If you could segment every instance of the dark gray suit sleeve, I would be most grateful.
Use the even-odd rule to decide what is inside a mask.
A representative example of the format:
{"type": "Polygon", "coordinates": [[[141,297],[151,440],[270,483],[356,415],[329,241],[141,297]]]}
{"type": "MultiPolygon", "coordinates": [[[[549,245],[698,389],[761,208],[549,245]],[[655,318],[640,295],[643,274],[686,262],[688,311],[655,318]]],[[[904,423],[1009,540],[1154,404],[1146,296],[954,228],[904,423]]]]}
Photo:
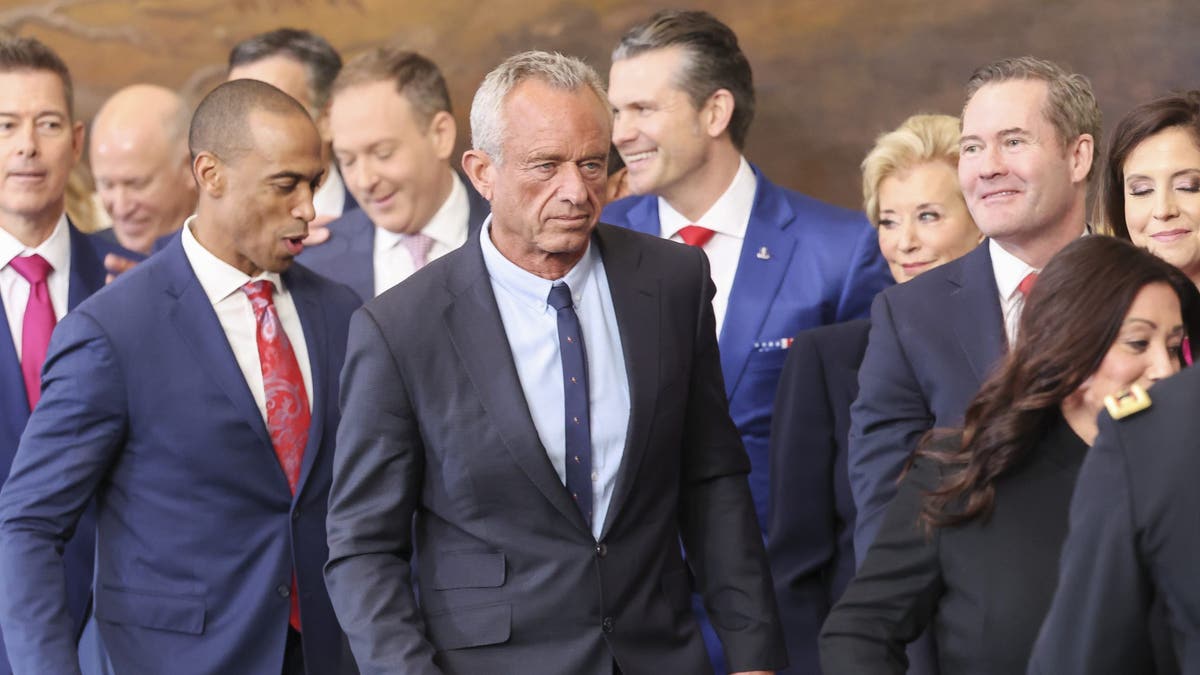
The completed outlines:
{"type": "Polygon", "coordinates": [[[384,673],[431,674],[440,672],[433,662],[434,649],[426,639],[411,584],[413,546],[411,524],[420,499],[424,466],[424,448],[403,376],[373,315],[365,308],[353,314],[349,330],[347,354],[341,380],[342,417],[338,432],[327,524],[330,559],[324,571],[334,611],[347,635],[362,675],[384,673]]]}
{"type": "Polygon", "coordinates": [[[857,574],[827,619],[820,637],[821,668],[826,675],[902,675],[909,669],[904,647],[918,637],[932,618],[943,589],[937,533],[930,538],[918,523],[923,493],[936,487],[939,481],[937,467],[925,462],[918,462],[901,483],[895,498],[888,507],[883,526],[857,574]]]}
{"type": "Polygon", "coordinates": [[[1030,675],[1096,675],[1153,672],[1153,658],[1147,631],[1153,592],[1139,560],[1136,544],[1137,531],[1123,445],[1117,427],[1105,413],[1101,419],[1099,436],[1084,460],[1072,499],[1068,535],[1062,550],[1057,590],[1034,647],[1029,668],[1030,675]]]}
{"type": "Polygon", "coordinates": [[[922,435],[932,427],[934,421],[901,342],[886,294],[879,294],[872,305],[870,335],[863,363],[859,372],[859,394],[851,409],[851,427],[848,454],[848,473],[857,513],[855,526],[854,547],[860,566],[880,527],[887,505],[896,493],[896,481],[904,464],[922,435]]]}
{"type": "Polygon", "coordinates": [[[0,492],[0,580],[0,619],[11,664],[16,673],[78,673],[74,623],[68,612],[62,553],[81,515],[119,451],[119,443],[126,430],[125,399],[119,367],[107,336],[89,316],[73,312],[55,328],[43,374],[43,395],[25,430],[8,479],[0,492]]]}
{"type": "Polygon", "coordinates": [[[720,365],[711,299],[715,293],[705,255],[697,249],[700,261],[699,300],[688,401],[684,424],[680,510],[682,540],[712,624],[722,642],[729,671],[776,670],[786,666],[786,652],[762,538],[748,484],[749,460],[729,414],[720,365]]]}

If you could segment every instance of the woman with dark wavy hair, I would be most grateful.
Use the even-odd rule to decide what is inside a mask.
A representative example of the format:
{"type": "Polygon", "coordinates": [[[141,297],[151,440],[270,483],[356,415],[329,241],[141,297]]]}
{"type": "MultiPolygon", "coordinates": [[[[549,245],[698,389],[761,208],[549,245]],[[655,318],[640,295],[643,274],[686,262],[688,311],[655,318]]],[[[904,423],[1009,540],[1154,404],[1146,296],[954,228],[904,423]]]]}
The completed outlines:
{"type": "Polygon", "coordinates": [[[1154,256],[1114,237],[1090,236],[1070,244],[1049,263],[1038,278],[1022,314],[1017,343],[998,371],[988,378],[968,408],[962,430],[933,432],[919,445],[886,516],[885,523],[856,576],[826,622],[821,637],[821,662],[824,675],[906,672],[905,645],[930,625],[934,627],[941,673],[1022,674],[1056,584],[1059,553],[1066,534],[1069,502],[1081,461],[1095,437],[1097,417],[1106,399],[1137,385],[1145,388],[1180,369],[1185,335],[1200,335],[1200,294],[1184,273],[1154,256]]]}

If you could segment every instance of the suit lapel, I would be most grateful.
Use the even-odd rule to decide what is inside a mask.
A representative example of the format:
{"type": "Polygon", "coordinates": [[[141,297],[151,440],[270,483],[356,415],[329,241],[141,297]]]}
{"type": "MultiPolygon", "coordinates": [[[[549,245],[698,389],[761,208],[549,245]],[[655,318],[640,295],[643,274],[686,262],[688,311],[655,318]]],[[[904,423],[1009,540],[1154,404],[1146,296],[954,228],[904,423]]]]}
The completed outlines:
{"type": "MultiPolygon", "coordinates": [[[[768,315],[771,305],[786,274],[796,244],[794,238],[787,235],[785,229],[794,219],[793,211],[774,186],[755,168],[758,179],[755,198],[731,289],[719,341],[722,369],[728,395],[735,391],[751,352],[747,347],[753,343],[768,315]],[[762,260],[758,255],[764,248],[770,256],[762,260]]],[[[768,338],[781,338],[790,336],[779,335],[768,338]]]]}
{"type": "MultiPolygon", "coordinates": [[[[21,434],[28,421],[30,413],[28,399],[24,385],[24,379],[16,353],[11,333],[6,323],[0,326],[0,485],[7,478],[21,434]]],[[[0,319],[6,316],[2,299],[0,299],[0,319]]]]}
{"type": "Polygon", "coordinates": [[[68,286],[68,309],[74,309],[78,304],[103,287],[105,279],[105,271],[102,261],[88,237],[79,231],[68,221],[71,254],[70,275],[68,286]]]}
{"type": "Polygon", "coordinates": [[[1006,335],[997,287],[988,248],[989,244],[987,239],[973,251],[962,258],[962,263],[946,278],[951,286],[950,299],[958,308],[949,314],[953,319],[953,327],[965,355],[977,379],[982,382],[1006,351],[1006,335]]]}
{"type": "Polygon", "coordinates": [[[661,237],[661,224],[659,220],[658,203],[658,198],[652,195],[648,195],[639,198],[637,203],[628,210],[625,220],[629,228],[656,237],[661,237]]]}
{"type": "Polygon", "coordinates": [[[356,210],[347,221],[351,228],[348,245],[351,254],[344,259],[347,284],[355,290],[365,302],[375,297],[374,247],[375,243],[375,226],[363,210],[356,210]]]}
{"type": "Polygon", "coordinates": [[[263,419],[213,307],[196,277],[184,252],[181,241],[177,239],[157,255],[168,257],[163,264],[155,269],[165,277],[160,285],[173,300],[168,311],[168,319],[174,325],[181,339],[188,347],[188,352],[208,375],[213,378],[243,419],[253,430],[271,456],[281,480],[287,481],[274,455],[273,445],[263,419]]]}
{"type": "Polygon", "coordinates": [[[641,269],[641,251],[628,245],[627,234],[606,225],[598,225],[596,239],[599,244],[618,326],[630,393],[630,413],[624,449],[616,477],[613,494],[601,535],[602,540],[616,519],[632,488],[649,442],[649,434],[656,411],[659,372],[661,297],[658,280],[647,275],[641,269]]]}
{"type": "MultiPolygon", "coordinates": [[[[478,239],[472,236],[465,245],[449,279],[450,290],[456,297],[444,312],[444,320],[452,343],[476,391],[485,410],[510,454],[535,486],[560,513],[583,531],[590,531],[581,513],[572,501],[554,469],[534,426],[484,263],[478,239]]],[[[488,236],[482,230],[479,236],[488,236]]]]}
{"type": "Polygon", "coordinates": [[[322,445],[327,404],[326,397],[328,392],[327,381],[330,376],[326,360],[329,350],[326,343],[327,337],[325,312],[312,289],[291,272],[284,272],[283,279],[291,296],[300,320],[310,363],[311,385],[314,399],[310,402],[311,412],[308,440],[302,460],[301,474],[293,499],[300,497],[322,445]]]}

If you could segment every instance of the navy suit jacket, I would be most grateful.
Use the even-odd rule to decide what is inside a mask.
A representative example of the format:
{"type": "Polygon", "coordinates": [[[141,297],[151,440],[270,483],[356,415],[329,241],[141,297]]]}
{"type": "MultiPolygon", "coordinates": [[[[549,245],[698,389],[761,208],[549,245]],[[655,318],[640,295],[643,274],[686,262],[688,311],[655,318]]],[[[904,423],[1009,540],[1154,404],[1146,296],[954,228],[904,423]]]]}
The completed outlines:
{"type": "Polygon", "coordinates": [[[867,346],[869,322],[865,319],[800,331],[791,347],[780,380],[772,422],[770,448],[771,505],[767,548],[791,664],[786,673],[808,675],[820,673],[817,640],[823,621],[854,575],[855,565],[852,537],[855,511],[847,473],[847,455],[850,407],[858,391],[857,373],[867,346]]]}
{"type": "MultiPolygon", "coordinates": [[[[21,436],[30,417],[30,411],[22,373],[10,332],[6,327],[0,330],[0,484],[7,479],[21,436]]],[[[76,534],[67,544],[63,554],[67,578],[67,606],[72,625],[77,630],[83,624],[92,579],[94,551],[94,508],[89,508],[81,518],[76,530],[76,534]]],[[[68,288],[68,310],[73,310],[85,299],[104,286],[105,274],[101,258],[87,236],[69,224],[71,259],[71,267],[68,288]]],[[[0,673],[6,674],[11,672],[6,654],[4,636],[0,631],[0,673]]],[[[0,318],[6,313],[0,300],[0,318]]]]}
{"type": "Polygon", "coordinates": [[[95,495],[98,511],[94,612],[102,641],[117,673],[275,673],[281,668],[288,623],[293,568],[298,582],[306,664],[313,674],[348,671],[345,645],[321,578],[327,551],[324,522],[338,420],[337,391],[350,314],[360,303],[351,291],[296,265],[283,275],[302,324],[312,370],[312,422],[296,496],[291,494],[264,422],[211,305],[176,238],[169,247],[128,272],[65,317],[55,331],[43,376],[43,398],[30,419],[8,481],[0,492],[0,578],[22,580],[0,592],[0,622],[10,637],[10,657],[19,673],[76,673],[74,631],[69,624],[58,547],[69,537],[79,515],[95,495]]]}
{"type": "Polygon", "coordinates": [[[628,433],[606,521],[598,541],[557,475],[534,427],[477,238],[419,271],[354,314],[343,380],[343,411],[329,512],[330,561],[325,572],[331,595],[364,673],[449,674],[540,672],[612,675],[615,661],[625,673],[705,673],[710,668],[689,602],[693,583],[708,603],[736,670],[776,669],[786,663],[762,540],[745,478],[749,465],[727,411],[717,352],[708,268],[703,254],[684,246],[601,224],[591,242],[601,250],[620,334],[631,401],[628,433]],[[420,604],[415,603],[410,573],[413,559],[419,561],[420,604]],[[680,556],[683,541],[691,571],[680,556]],[[428,320],[407,321],[416,312],[428,320]]]}
{"type": "MultiPolygon", "coordinates": [[[[325,243],[303,250],[297,260],[322,275],[351,287],[364,302],[375,297],[374,245],[375,241],[375,226],[364,210],[356,208],[329,224],[331,236],[325,243]]],[[[490,204],[476,192],[469,181],[456,175],[456,179],[461,180],[465,183],[470,205],[470,214],[468,220],[468,239],[477,232],[490,211],[490,204]]]]}
{"type": "MultiPolygon", "coordinates": [[[[876,293],[894,282],[878,249],[876,233],[861,214],[833,206],[772,184],[756,167],[757,189],[719,340],[722,370],[731,412],[752,463],[750,483],[761,528],[767,532],[769,483],[768,439],[778,380],[788,351],[781,347],[755,346],[759,342],[779,341],[793,336],[803,329],[865,317],[876,293]],[[760,260],[758,253],[765,247],[770,258],[760,260]]],[[[661,235],[656,195],[628,197],[607,206],[601,220],[656,236],[661,235]]]]}
{"type": "Polygon", "coordinates": [[[869,343],[859,374],[859,394],[852,407],[849,455],[849,475],[857,513],[853,548],[861,562],[879,529],[888,504],[897,491],[896,481],[904,464],[922,436],[933,427],[960,427],[966,408],[991,370],[997,365],[1007,349],[1006,334],[987,240],[972,252],[879,294],[872,307],[869,343]]]}

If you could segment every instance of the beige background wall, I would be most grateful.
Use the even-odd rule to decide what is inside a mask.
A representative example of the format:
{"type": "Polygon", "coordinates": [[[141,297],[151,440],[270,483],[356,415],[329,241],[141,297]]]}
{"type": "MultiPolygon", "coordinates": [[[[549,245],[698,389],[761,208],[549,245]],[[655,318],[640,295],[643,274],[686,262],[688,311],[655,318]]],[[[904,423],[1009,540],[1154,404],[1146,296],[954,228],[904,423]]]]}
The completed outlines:
{"type": "MultiPolygon", "coordinates": [[[[916,111],[958,112],[961,86],[975,66],[1001,56],[1032,53],[1061,61],[1092,77],[1109,125],[1138,101],[1174,88],[1200,87],[1200,3],[1193,0],[1084,1],[1050,0],[927,0],[920,2],[865,0],[702,0],[689,6],[712,11],[737,31],[754,68],[760,107],[746,154],[780,183],[845,206],[859,205],[857,165],[875,136],[916,111]]],[[[324,35],[345,54],[395,38],[439,62],[448,80],[460,122],[460,146],[466,142],[466,115],[472,92],[484,73],[505,56],[526,48],[554,49],[581,55],[606,74],[611,47],[625,27],[670,4],[658,1],[482,0],[52,0],[43,2],[0,2],[0,29],[41,38],[61,52],[76,78],[78,112],[87,120],[109,93],[130,82],[147,81],[177,88],[195,100],[222,77],[228,49],[247,35],[285,25],[311,29],[324,35]]]]}

